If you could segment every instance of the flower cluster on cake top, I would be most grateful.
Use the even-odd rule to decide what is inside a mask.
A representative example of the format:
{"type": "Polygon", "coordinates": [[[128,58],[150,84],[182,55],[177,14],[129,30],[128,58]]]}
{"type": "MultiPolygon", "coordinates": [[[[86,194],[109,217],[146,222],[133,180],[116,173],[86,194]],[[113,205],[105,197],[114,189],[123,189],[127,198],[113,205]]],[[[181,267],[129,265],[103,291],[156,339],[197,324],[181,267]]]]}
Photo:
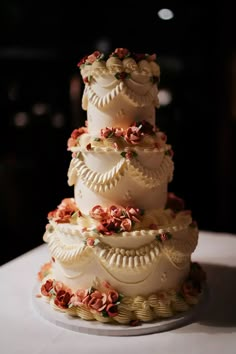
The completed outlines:
{"type": "Polygon", "coordinates": [[[150,79],[154,84],[159,82],[160,74],[160,68],[157,62],[157,58],[156,54],[141,53],[137,53],[133,52],[126,48],[117,48],[111,53],[105,54],[97,50],[92,53],[92,54],[84,56],[76,65],[80,68],[83,79],[86,84],[90,83],[93,75],[97,69],[100,70],[106,70],[114,75],[117,80],[124,80],[130,78],[130,73],[134,72],[141,72],[144,74],[150,75],[150,79]]]}

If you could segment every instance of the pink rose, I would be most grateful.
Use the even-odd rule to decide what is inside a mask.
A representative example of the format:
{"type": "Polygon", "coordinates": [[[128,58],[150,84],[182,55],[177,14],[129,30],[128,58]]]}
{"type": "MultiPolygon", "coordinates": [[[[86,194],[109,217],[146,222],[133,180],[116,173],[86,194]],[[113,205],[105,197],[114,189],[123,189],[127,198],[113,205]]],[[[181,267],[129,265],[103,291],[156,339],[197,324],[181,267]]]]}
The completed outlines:
{"type": "Polygon", "coordinates": [[[113,136],[114,134],[114,128],[111,128],[107,127],[102,129],[101,128],[100,135],[101,133],[101,137],[105,138],[109,138],[113,136]]]}
{"type": "Polygon", "coordinates": [[[84,305],[88,307],[88,304],[91,298],[90,294],[88,294],[83,298],[82,302],[84,305]]]}
{"type": "Polygon", "coordinates": [[[128,49],[124,48],[116,48],[114,52],[110,55],[112,56],[116,56],[120,59],[122,59],[130,55],[130,53],[128,49]]]}
{"type": "Polygon", "coordinates": [[[114,128],[115,132],[116,133],[114,133],[116,137],[120,137],[123,136],[124,132],[123,128],[114,128]]]}
{"type": "Polygon", "coordinates": [[[70,290],[61,290],[57,292],[56,297],[54,300],[55,305],[63,309],[68,307],[70,300],[72,295],[70,290]]]}
{"type": "Polygon", "coordinates": [[[88,56],[84,56],[77,64],[78,68],[79,67],[84,64],[85,64],[88,56]]]}
{"type": "Polygon", "coordinates": [[[110,216],[113,218],[119,218],[121,217],[123,213],[122,209],[114,205],[113,205],[109,207],[110,216]]]}
{"type": "Polygon", "coordinates": [[[107,295],[96,290],[90,295],[90,299],[87,304],[88,307],[97,311],[100,312],[105,309],[106,305],[107,295]]]}
{"type": "Polygon", "coordinates": [[[64,198],[60,204],[59,203],[58,209],[64,210],[67,209],[76,210],[77,208],[75,201],[75,199],[73,198],[64,198]]]}
{"type": "Polygon", "coordinates": [[[119,296],[118,292],[112,289],[110,290],[109,291],[107,297],[109,303],[116,303],[119,297],[119,296]]]}
{"type": "Polygon", "coordinates": [[[124,221],[123,219],[120,226],[122,230],[126,231],[130,231],[132,228],[132,222],[129,218],[125,218],[124,221]]]}
{"type": "Polygon", "coordinates": [[[184,200],[175,195],[174,193],[170,192],[169,191],[166,206],[166,208],[171,209],[175,212],[178,212],[184,210],[185,205],[184,200]]]}
{"type": "Polygon", "coordinates": [[[55,218],[57,214],[57,209],[56,209],[52,211],[50,211],[47,215],[47,217],[49,220],[55,218]]]}
{"type": "Polygon", "coordinates": [[[129,150],[130,151],[126,151],[125,153],[125,157],[127,160],[131,160],[135,155],[135,153],[134,152],[129,150]]]}
{"type": "Polygon", "coordinates": [[[67,142],[67,145],[68,149],[72,147],[77,145],[78,141],[77,140],[79,136],[83,134],[88,132],[88,129],[85,127],[81,127],[77,129],[75,129],[73,130],[70,137],[67,142]]]}
{"type": "Polygon", "coordinates": [[[147,56],[147,60],[150,62],[151,61],[156,61],[157,57],[155,53],[154,54],[147,56]]]}
{"type": "Polygon", "coordinates": [[[106,311],[109,317],[113,317],[117,316],[118,312],[118,310],[117,305],[111,303],[106,306],[106,311]]]}
{"type": "Polygon", "coordinates": [[[130,207],[126,207],[126,211],[128,215],[128,216],[132,221],[136,222],[140,222],[140,217],[142,213],[140,209],[138,208],[130,207]]]}
{"type": "Polygon", "coordinates": [[[46,281],[41,287],[41,293],[45,296],[50,296],[50,292],[53,288],[53,280],[50,279],[46,281]]]}
{"type": "Polygon", "coordinates": [[[97,206],[94,206],[90,212],[90,216],[96,220],[103,220],[107,218],[108,216],[107,211],[106,209],[101,207],[100,205],[95,205],[97,206]]]}
{"type": "Polygon", "coordinates": [[[111,235],[113,233],[114,229],[114,224],[109,223],[111,222],[104,222],[106,221],[102,222],[97,226],[97,231],[105,235],[111,235]]]}
{"type": "Polygon", "coordinates": [[[86,60],[86,64],[87,62],[91,64],[95,61],[101,56],[101,52],[97,51],[95,51],[95,52],[88,56],[86,60]]]}
{"type": "Polygon", "coordinates": [[[68,149],[77,145],[77,144],[76,140],[70,137],[67,141],[67,145],[68,149]]]}
{"type": "Polygon", "coordinates": [[[72,131],[71,136],[73,139],[76,139],[81,135],[88,132],[88,129],[85,127],[81,127],[77,129],[75,129],[72,131]]]}
{"type": "Polygon", "coordinates": [[[142,122],[136,122],[134,125],[138,126],[140,130],[143,134],[153,135],[155,131],[155,130],[154,126],[147,121],[145,120],[140,121],[142,122]]]}
{"type": "Polygon", "coordinates": [[[73,214],[76,213],[79,218],[82,215],[75,202],[74,198],[66,198],[62,200],[61,204],[58,205],[57,209],[48,213],[48,219],[52,219],[53,218],[56,222],[61,223],[65,223],[70,222],[70,220],[73,214]]]}
{"type": "Polygon", "coordinates": [[[93,247],[94,245],[95,240],[91,237],[88,237],[86,242],[88,246],[93,247]]]}
{"type": "Polygon", "coordinates": [[[135,126],[130,126],[126,131],[124,138],[126,142],[134,145],[139,143],[143,134],[141,133],[140,128],[135,126]]]}
{"type": "Polygon", "coordinates": [[[81,306],[83,304],[83,300],[85,299],[88,294],[88,290],[86,289],[87,290],[82,289],[78,289],[80,290],[77,290],[75,294],[71,297],[70,302],[73,306],[81,306]]]}
{"type": "Polygon", "coordinates": [[[61,282],[57,281],[56,283],[55,281],[54,288],[54,289],[56,293],[62,290],[63,288],[64,290],[64,284],[61,282]]]}

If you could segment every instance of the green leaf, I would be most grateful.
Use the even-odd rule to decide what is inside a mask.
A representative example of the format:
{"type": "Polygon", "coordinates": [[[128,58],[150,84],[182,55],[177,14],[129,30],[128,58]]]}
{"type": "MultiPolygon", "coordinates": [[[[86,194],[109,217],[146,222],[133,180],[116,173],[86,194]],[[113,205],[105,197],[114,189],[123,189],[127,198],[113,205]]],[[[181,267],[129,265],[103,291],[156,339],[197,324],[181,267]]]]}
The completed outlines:
{"type": "Polygon", "coordinates": [[[76,219],[78,215],[78,211],[75,211],[71,216],[72,219],[76,219]]]}
{"type": "Polygon", "coordinates": [[[109,316],[106,310],[104,310],[101,312],[103,317],[109,317],[109,316]]]}
{"type": "Polygon", "coordinates": [[[91,294],[96,290],[92,285],[88,290],[88,293],[91,294]]]}
{"type": "Polygon", "coordinates": [[[94,238],[94,246],[95,246],[100,243],[100,240],[96,238],[95,240],[94,238]]]}
{"type": "Polygon", "coordinates": [[[120,303],[122,300],[124,296],[123,294],[119,294],[116,304],[120,303]]]}

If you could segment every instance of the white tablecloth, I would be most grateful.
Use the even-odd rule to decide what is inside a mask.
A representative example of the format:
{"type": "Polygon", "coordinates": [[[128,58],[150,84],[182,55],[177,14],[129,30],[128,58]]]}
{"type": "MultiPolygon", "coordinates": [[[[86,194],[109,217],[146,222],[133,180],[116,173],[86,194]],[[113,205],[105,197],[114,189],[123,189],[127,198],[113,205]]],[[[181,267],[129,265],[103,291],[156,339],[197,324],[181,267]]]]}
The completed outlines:
{"type": "Polygon", "coordinates": [[[155,354],[159,353],[166,354],[212,354],[236,354],[236,235],[200,231],[198,246],[192,257],[193,261],[199,262],[207,272],[209,295],[206,306],[197,318],[195,322],[176,329],[158,333],[135,336],[106,336],[85,334],[60,327],[43,318],[35,309],[32,304],[32,289],[35,283],[40,266],[49,259],[48,247],[44,244],[0,267],[0,354],[7,354],[84,354],[88,353],[99,354],[111,353],[116,354],[140,354],[155,354]]]}

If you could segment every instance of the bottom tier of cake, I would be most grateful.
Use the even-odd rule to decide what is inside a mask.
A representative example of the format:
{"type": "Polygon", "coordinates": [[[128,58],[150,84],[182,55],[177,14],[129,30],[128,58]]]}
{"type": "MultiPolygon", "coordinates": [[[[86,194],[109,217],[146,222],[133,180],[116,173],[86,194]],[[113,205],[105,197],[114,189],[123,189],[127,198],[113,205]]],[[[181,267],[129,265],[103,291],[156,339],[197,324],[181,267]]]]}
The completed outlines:
{"type": "Polygon", "coordinates": [[[49,214],[49,221],[43,239],[48,245],[48,249],[51,259],[49,263],[43,265],[39,273],[39,277],[41,284],[41,295],[56,309],[64,311],[70,315],[79,317],[86,320],[96,320],[102,322],[116,322],[122,324],[135,323],[139,321],[148,322],[158,319],[169,318],[180,312],[188,311],[191,306],[198,303],[202,290],[202,283],[205,277],[204,273],[199,265],[191,262],[191,257],[197,245],[198,239],[198,226],[192,219],[191,212],[174,208],[158,209],[141,211],[132,207],[121,208],[116,206],[105,208],[98,205],[93,208],[89,215],[83,215],[78,209],[73,199],[64,199],[57,209],[49,214]]]}
{"type": "Polygon", "coordinates": [[[53,309],[84,320],[95,320],[105,323],[114,323],[125,324],[135,326],[142,322],[148,323],[154,320],[161,320],[165,318],[170,318],[176,315],[190,310],[194,305],[198,304],[201,298],[205,279],[205,273],[198,263],[191,263],[189,274],[178,289],[169,289],[164,291],[160,291],[146,296],[137,295],[133,297],[120,293],[115,289],[106,281],[96,282],[90,288],[73,291],[63,283],[53,278],[51,261],[42,266],[39,273],[40,285],[40,293],[36,296],[43,297],[53,309]]]}

